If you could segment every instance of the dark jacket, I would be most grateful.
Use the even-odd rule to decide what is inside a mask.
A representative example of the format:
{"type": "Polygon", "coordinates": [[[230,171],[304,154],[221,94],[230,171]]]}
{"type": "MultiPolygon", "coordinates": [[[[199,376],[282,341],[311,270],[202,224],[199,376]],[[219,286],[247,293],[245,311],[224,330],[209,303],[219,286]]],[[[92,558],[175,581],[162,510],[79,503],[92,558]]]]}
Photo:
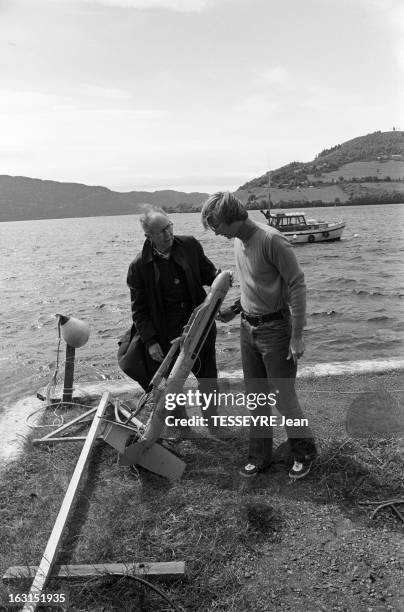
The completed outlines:
{"type": "MultiPolygon", "coordinates": [[[[131,334],[131,338],[138,332],[143,342],[147,346],[155,340],[163,346],[167,345],[167,336],[166,319],[164,315],[163,302],[159,284],[159,270],[153,259],[153,253],[150,241],[146,240],[142,250],[130,265],[128,270],[127,281],[130,291],[132,316],[133,324],[131,334]]],[[[205,255],[201,245],[193,236],[175,236],[171,256],[184,272],[193,308],[202,303],[206,296],[203,285],[211,286],[217,272],[215,266],[205,255]]]]}

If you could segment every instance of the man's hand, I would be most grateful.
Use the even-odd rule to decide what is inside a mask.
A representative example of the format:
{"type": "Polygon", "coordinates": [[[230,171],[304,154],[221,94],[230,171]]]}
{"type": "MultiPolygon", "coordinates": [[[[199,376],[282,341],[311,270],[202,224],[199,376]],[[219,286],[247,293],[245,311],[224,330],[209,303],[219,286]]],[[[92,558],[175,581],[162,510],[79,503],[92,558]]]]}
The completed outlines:
{"type": "Polygon", "coordinates": [[[290,341],[288,354],[287,359],[288,360],[292,358],[295,364],[299,358],[303,355],[305,348],[303,338],[300,334],[300,336],[292,336],[290,341]]]}
{"type": "Polygon", "coordinates": [[[232,320],[236,315],[233,310],[232,311],[230,307],[225,309],[221,310],[217,313],[216,318],[219,321],[226,323],[232,320]]]}
{"type": "Polygon", "coordinates": [[[162,362],[164,358],[163,352],[159,343],[155,343],[151,345],[148,348],[149,353],[152,359],[158,362],[162,362]]]}

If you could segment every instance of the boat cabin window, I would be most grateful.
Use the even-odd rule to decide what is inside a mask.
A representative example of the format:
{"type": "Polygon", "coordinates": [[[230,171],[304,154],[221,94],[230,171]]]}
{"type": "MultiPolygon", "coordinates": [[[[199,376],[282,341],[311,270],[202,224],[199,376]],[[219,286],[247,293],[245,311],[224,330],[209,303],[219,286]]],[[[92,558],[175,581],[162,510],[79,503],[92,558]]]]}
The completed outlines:
{"type": "Polygon", "coordinates": [[[303,216],[287,216],[283,217],[278,217],[277,221],[277,225],[284,227],[286,226],[297,225],[305,224],[305,220],[303,216]]]}

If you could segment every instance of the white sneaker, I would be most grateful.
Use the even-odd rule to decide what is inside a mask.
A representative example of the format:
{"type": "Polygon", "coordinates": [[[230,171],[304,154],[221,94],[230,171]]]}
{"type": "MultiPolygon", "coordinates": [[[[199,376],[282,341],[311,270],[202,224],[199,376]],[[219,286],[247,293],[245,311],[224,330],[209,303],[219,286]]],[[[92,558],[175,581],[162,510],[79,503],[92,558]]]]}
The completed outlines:
{"type": "Polygon", "coordinates": [[[299,479],[305,477],[310,471],[312,465],[312,461],[310,460],[303,462],[299,462],[295,460],[294,463],[293,467],[290,469],[289,473],[289,477],[292,479],[299,479]]]}

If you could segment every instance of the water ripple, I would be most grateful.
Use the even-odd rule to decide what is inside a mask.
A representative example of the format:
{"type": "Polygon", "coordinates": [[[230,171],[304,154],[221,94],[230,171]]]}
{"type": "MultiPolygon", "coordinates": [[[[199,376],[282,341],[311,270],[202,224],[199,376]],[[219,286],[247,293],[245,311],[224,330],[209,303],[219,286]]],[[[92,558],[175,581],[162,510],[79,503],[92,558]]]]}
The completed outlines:
{"type": "MultiPolygon", "coordinates": [[[[0,224],[0,258],[3,264],[2,317],[2,364],[0,381],[6,394],[10,389],[35,393],[38,381],[45,383],[49,372],[49,364],[55,363],[58,338],[57,323],[53,313],[60,311],[80,317],[90,323],[91,333],[88,344],[77,351],[77,377],[94,377],[95,368],[103,377],[113,376],[119,371],[116,362],[117,339],[131,324],[129,291],[126,285],[127,266],[142,246],[144,238],[137,215],[80,219],[62,219],[0,224]]],[[[368,206],[365,216],[363,207],[346,207],[337,213],[347,222],[345,239],[337,243],[304,245],[294,250],[304,271],[307,286],[309,322],[306,332],[305,365],[341,360],[380,359],[402,357],[403,324],[398,315],[398,300],[404,297],[402,278],[402,243],[400,234],[392,235],[391,230],[404,206],[368,206]]],[[[199,214],[175,215],[173,219],[177,233],[194,235],[202,244],[206,254],[218,267],[235,270],[232,243],[201,228],[199,214]]],[[[239,346],[239,319],[234,319],[230,325],[218,324],[218,365],[221,370],[241,369],[239,346]]],[[[239,280],[235,273],[234,283],[224,304],[230,304],[239,294],[239,280]]],[[[336,215],[334,208],[321,209],[321,217],[331,221],[336,215]]],[[[260,223],[262,217],[257,211],[250,215],[260,223]]]]}

